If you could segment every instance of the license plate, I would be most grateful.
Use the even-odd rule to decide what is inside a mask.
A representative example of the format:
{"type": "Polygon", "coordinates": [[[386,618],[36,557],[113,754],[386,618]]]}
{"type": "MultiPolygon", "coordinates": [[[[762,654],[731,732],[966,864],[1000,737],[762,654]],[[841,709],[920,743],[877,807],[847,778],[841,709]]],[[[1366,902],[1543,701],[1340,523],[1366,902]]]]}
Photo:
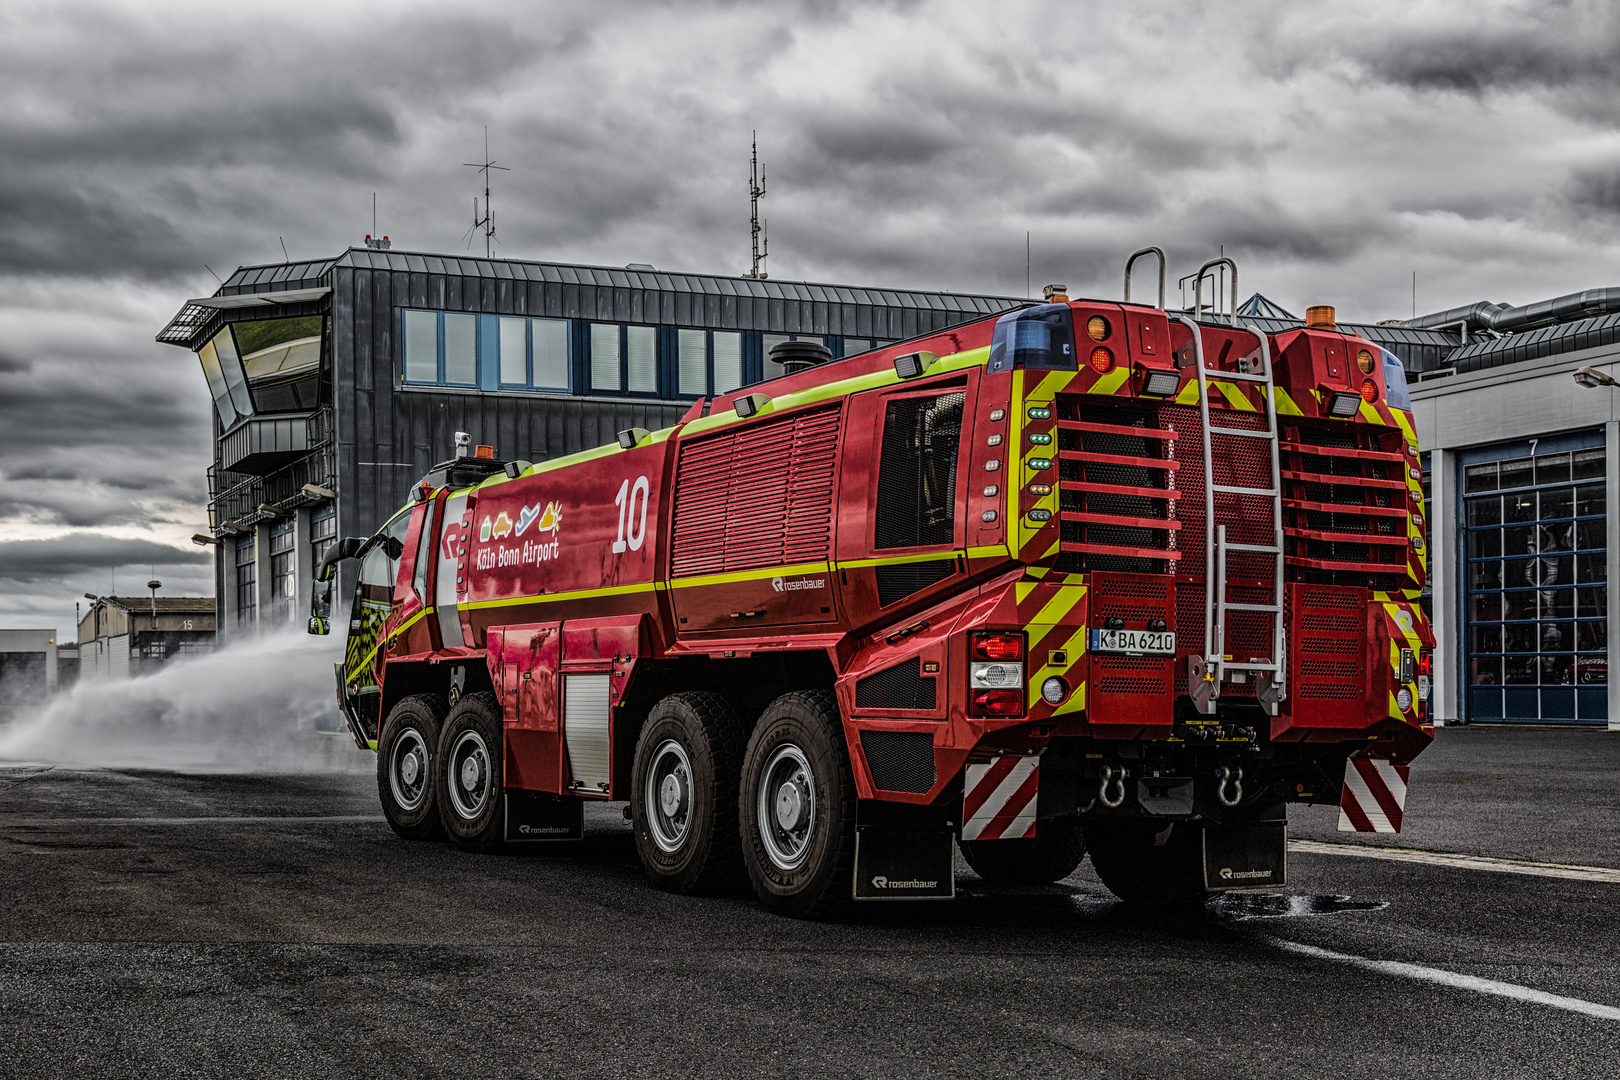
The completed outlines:
{"type": "Polygon", "coordinates": [[[1158,655],[1174,655],[1176,651],[1176,633],[1170,631],[1122,630],[1092,629],[1090,633],[1089,651],[1100,653],[1151,654],[1158,655]]]}

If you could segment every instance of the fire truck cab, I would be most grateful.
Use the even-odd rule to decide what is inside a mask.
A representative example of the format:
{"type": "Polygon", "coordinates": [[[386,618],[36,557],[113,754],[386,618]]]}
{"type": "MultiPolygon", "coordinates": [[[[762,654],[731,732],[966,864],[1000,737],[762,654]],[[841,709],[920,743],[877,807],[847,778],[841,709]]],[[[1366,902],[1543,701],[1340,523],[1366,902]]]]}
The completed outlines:
{"type": "MultiPolygon", "coordinates": [[[[823,916],[850,901],[954,896],[953,844],[988,883],[1054,882],[1089,855],[1107,887],[1129,902],[1192,902],[1224,889],[1283,883],[1288,802],[1338,804],[1344,829],[1398,830],[1409,762],[1433,737],[1425,713],[1432,637],[1420,607],[1424,535],[1418,453],[1400,360],[1322,319],[1279,333],[1163,310],[1163,253],[1157,307],[1127,303],[1064,296],[699,402],[671,429],[622,431],[614,444],[548,462],[504,461],[459,435],[457,454],[413,486],[408,504],[372,538],[341,541],[318,576],[359,559],[337,694],[357,743],[377,750],[379,794],[392,828],[409,839],[443,835],[466,849],[579,839],[586,802],[624,802],[647,874],[669,890],[706,893],[749,884],[768,907],[788,915],[823,916]]],[[[310,630],[325,633],[331,598],[320,594],[310,630]]]]}

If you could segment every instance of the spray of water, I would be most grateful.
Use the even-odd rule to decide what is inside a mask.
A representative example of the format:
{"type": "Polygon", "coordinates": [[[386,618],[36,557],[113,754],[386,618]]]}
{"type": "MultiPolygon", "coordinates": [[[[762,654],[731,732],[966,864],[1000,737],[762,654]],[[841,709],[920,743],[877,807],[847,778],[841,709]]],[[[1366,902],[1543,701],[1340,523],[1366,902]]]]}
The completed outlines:
{"type": "Polygon", "coordinates": [[[215,652],[177,659],[154,673],[116,681],[85,682],[13,717],[12,723],[0,728],[0,762],[119,768],[151,768],[195,772],[275,772],[364,771],[376,768],[371,753],[356,749],[348,734],[332,735],[317,728],[337,726],[332,666],[340,644],[289,631],[239,641],[215,652]]]}

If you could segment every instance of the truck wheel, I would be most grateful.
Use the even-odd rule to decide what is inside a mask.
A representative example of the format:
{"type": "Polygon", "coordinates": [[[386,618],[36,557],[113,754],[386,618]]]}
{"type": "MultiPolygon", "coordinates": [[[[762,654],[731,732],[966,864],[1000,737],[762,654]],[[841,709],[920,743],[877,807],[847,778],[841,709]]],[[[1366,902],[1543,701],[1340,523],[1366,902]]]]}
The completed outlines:
{"type": "Polygon", "coordinates": [[[737,838],[736,797],[744,739],[743,726],[723,696],[707,692],[685,692],[669,695],[654,705],[638,739],[633,764],[631,793],[636,848],[643,867],[659,888],[678,893],[715,893],[739,886],[742,880],[742,862],[737,838]]]}
{"type": "Polygon", "coordinates": [[[504,753],[501,710],[493,693],[483,692],[464,696],[450,711],[440,735],[436,757],[435,784],[440,819],[449,838],[457,847],[472,851],[489,851],[500,845],[503,834],[502,801],[504,753]]]}
{"type": "Polygon", "coordinates": [[[850,901],[854,855],[856,795],[838,709],[831,691],[818,690],[787,693],[770,704],[758,720],[746,752],[739,806],[744,861],[758,897],[771,911],[794,917],[812,918],[830,916],[850,901]]]}
{"type": "Polygon", "coordinates": [[[1190,821],[1169,821],[1134,818],[1103,818],[1086,821],[1083,837],[1096,873],[1113,894],[1127,903],[1158,905],[1199,903],[1211,894],[1204,888],[1200,826],[1190,821]]]}
{"type": "Polygon", "coordinates": [[[380,801],[390,827],[403,839],[416,840],[435,838],[440,831],[433,781],[433,763],[447,704],[441,695],[423,694],[404,698],[391,709],[378,743],[377,777],[380,801]]]}
{"type": "Polygon", "coordinates": [[[959,847],[967,863],[986,883],[994,885],[1036,885],[1053,883],[1068,877],[1080,864],[1086,854],[1086,844],[1080,820],[1076,815],[1038,821],[1036,837],[1030,839],[959,841],[959,847]]]}

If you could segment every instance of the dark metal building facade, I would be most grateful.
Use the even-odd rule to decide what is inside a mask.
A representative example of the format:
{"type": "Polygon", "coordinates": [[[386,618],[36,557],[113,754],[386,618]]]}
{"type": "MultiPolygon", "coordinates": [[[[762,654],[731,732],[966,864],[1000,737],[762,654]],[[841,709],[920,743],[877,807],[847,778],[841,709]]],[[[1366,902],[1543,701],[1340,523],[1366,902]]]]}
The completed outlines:
{"type": "Polygon", "coordinates": [[[776,339],[812,337],[828,346],[834,359],[1018,306],[1013,298],[771,280],[358,249],[329,260],[239,268],[212,297],[188,301],[156,340],[198,352],[215,398],[216,460],[210,468],[210,535],[215,546],[220,637],[258,626],[298,621],[307,610],[312,570],[335,536],[371,534],[404,502],[410,483],[453,452],[454,433],[463,430],[504,457],[539,461],[611,442],[621,429],[672,425],[699,398],[770,376],[769,346],[776,339]],[[550,366],[541,377],[543,336],[550,366]],[[292,328],[266,338],[265,327],[292,328]]]}

